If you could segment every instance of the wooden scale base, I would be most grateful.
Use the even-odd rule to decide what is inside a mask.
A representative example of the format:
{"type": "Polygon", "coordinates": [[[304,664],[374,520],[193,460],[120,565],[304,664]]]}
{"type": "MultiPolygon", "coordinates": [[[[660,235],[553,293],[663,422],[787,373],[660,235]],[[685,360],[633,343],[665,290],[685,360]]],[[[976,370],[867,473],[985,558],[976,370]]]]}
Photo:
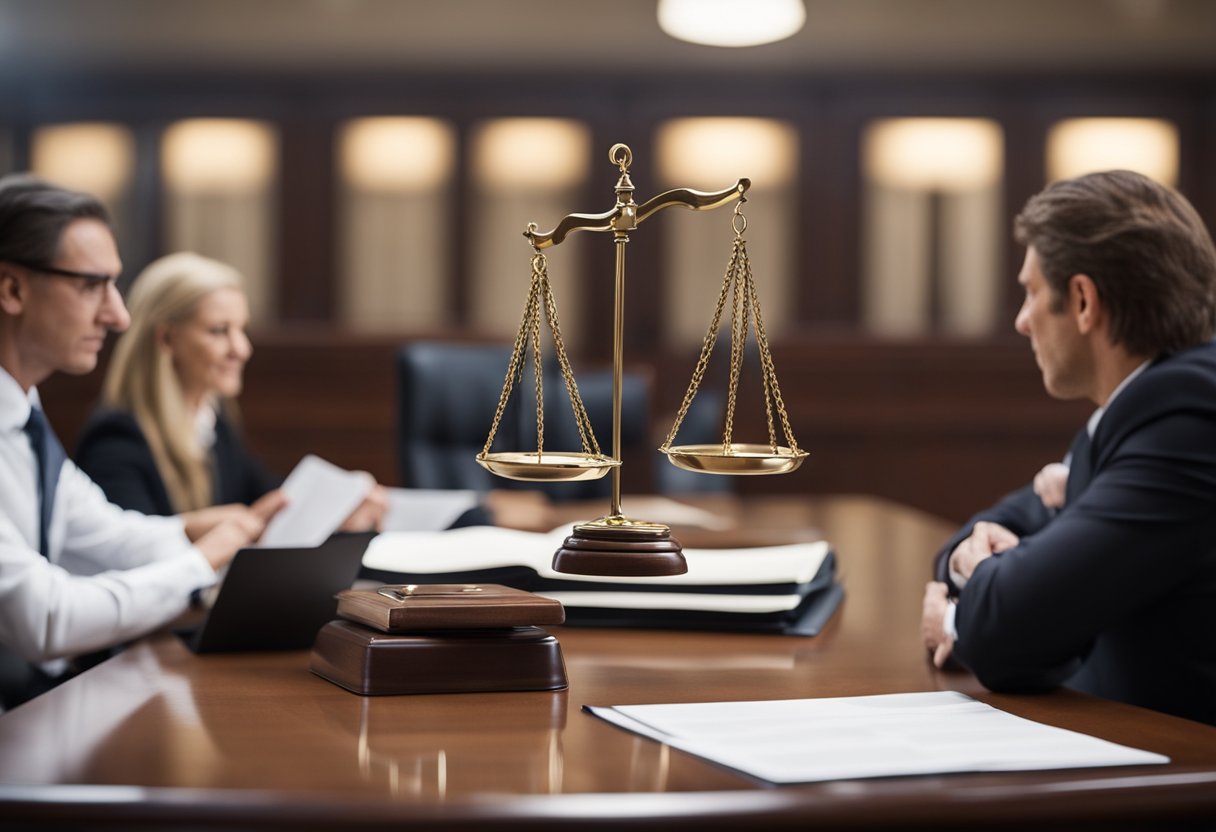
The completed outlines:
{"type": "Polygon", "coordinates": [[[335,620],[324,626],[317,637],[309,670],[345,689],[363,695],[457,693],[466,692],[559,690],[569,687],[558,640],[540,627],[405,634],[384,633],[351,621],[335,620]]]}
{"type": "Polygon", "coordinates": [[[614,515],[576,526],[554,555],[552,568],[561,573],[633,577],[679,575],[687,572],[687,564],[678,541],[671,537],[669,526],[614,515]]]}
{"type": "Polygon", "coordinates": [[[309,670],[343,688],[362,695],[559,690],[568,686],[560,645],[555,637],[533,624],[561,624],[565,615],[560,603],[511,588],[488,584],[386,586],[374,591],[348,591],[339,594],[338,619],[321,628],[313,647],[309,670]]]}

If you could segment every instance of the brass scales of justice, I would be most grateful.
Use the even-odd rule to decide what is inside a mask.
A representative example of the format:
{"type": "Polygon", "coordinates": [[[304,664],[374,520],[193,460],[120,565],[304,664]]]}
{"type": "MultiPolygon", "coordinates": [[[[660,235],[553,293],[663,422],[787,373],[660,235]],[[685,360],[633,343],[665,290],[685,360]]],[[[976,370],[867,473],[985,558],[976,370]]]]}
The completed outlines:
{"type": "Polygon", "coordinates": [[[633,154],[628,146],[617,142],[609,151],[610,161],[619,168],[614,208],[601,214],[568,214],[549,232],[540,234],[531,222],[524,233],[532,246],[531,279],[524,316],[517,334],[488,439],[476,461],[494,474],[518,481],[585,481],[612,474],[610,514],[575,526],[553,558],[553,569],[563,573],[626,576],[673,575],[687,573],[687,563],[668,525],[624,516],[621,506],[621,433],[625,268],[625,248],[631,232],[656,213],[675,205],[702,212],[736,202],[732,220],[733,246],[716,307],[687,390],[670,431],[660,450],[676,466],[704,474],[749,475],[788,473],[798,468],[807,454],[796,443],[781,396],[743,236],[747,223],[741,209],[751,180],[740,178],[733,187],[710,193],[683,188],[666,191],[639,205],[634,200],[634,187],[629,174],[633,154]],[[615,245],[612,456],[602,453],[577,387],[561,334],[543,250],[559,245],[575,231],[612,232],[615,245]],[[730,366],[724,431],[722,443],[678,446],[672,444],[704,377],[728,298],[732,300],[730,366]],[[582,446],[581,452],[545,451],[540,333],[542,317],[550,330],[554,353],[569,396],[582,446]],[[760,359],[769,440],[768,444],[735,443],[732,438],[734,416],[748,330],[753,322],[760,359]],[[535,452],[490,452],[512,389],[522,381],[530,341],[534,365],[537,427],[535,452]],[[787,446],[779,444],[772,411],[776,410],[787,446]]]}

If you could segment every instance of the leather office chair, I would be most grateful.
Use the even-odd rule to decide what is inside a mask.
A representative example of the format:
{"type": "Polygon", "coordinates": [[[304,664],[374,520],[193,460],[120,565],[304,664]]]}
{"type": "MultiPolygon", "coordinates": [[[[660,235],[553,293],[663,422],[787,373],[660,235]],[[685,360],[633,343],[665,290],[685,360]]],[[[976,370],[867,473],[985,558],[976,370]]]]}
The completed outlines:
{"type": "MultiPolygon", "coordinates": [[[[427,342],[415,342],[402,347],[398,357],[399,464],[403,482],[410,487],[487,490],[491,488],[531,488],[545,492],[553,500],[608,498],[611,492],[611,478],[573,483],[530,483],[495,477],[478,465],[474,457],[481,451],[490,428],[510,358],[510,346],[427,342]]],[[[537,443],[531,369],[513,391],[495,439],[493,451],[533,450],[537,443]]],[[[581,445],[566,389],[552,360],[545,368],[545,450],[580,451],[581,445]]],[[[622,448],[627,459],[650,445],[649,393],[646,377],[628,372],[622,382],[622,448]]],[[[612,402],[612,372],[598,371],[578,375],[579,390],[602,451],[611,452],[612,402]]]]}
{"type": "MultiPolygon", "coordinates": [[[[723,394],[719,390],[701,389],[691,404],[673,445],[711,444],[721,443],[726,402],[723,394]]],[[[676,496],[684,494],[730,493],[734,488],[734,477],[699,473],[685,470],[671,464],[660,454],[658,465],[655,471],[655,486],[658,493],[676,496]]]]}
{"type": "MultiPolygon", "coordinates": [[[[496,479],[477,464],[475,458],[484,446],[511,354],[509,346],[418,342],[403,347],[398,356],[398,447],[400,470],[404,485],[417,488],[485,490],[497,485],[496,479]]],[[[510,407],[498,432],[495,450],[506,450],[520,430],[519,407],[510,407]]]]}
{"type": "MultiPolygon", "coordinates": [[[[405,485],[418,488],[487,490],[492,488],[537,489],[557,501],[608,498],[611,492],[611,478],[572,483],[530,483],[495,477],[475,462],[488,434],[510,357],[509,345],[432,342],[414,342],[401,348],[398,358],[398,444],[400,472],[405,485]]],[[[656,449],[658,442],[651,428],[649,381],[643,374],[627,372],[622,379],[622,446],[624,486],[626,493],[720,493],[733,488],[732,478],[692,473],[672,466],[656,449]]],[[[545,449],[577,452],[582,448],[567,391],[552,360],[545,368],[545,449]]],[[[535,449],[536,431],[531,370],[510,396],[492,451],[514,451],[535,449]]],[[[579,390],[602,451],[610,453],[612,440],[612,373],[606,370],[578,374],[579,390]]],[[[719,391],[703,388],[691,406],[676,440],[683,445],[719,442],[724,401],[719,391]]]]}
{"type": "MultiPolygon", "coordinates": [[[[622,379],[621,445],[624,468],[622,472],[625,491],[653,491],[653,486],[647,479],[647,472],[642,467],[654,453],[650,435],[649,390],[648,379],[641,374],[625,372],[622,379]]],[[[545,391],[545,448],[556,450],[581,450],[581,445],[568,394],[556,368],[551,377],[546,372],[545,391]]],[[[580,374],[575,380],[601,450],[608,455],[612,450],[612,412],[613,380],[612,371],[595,371],[580,374]]],[[[602,479],[565,484],[548,493],[556,500],[611,498],[611,473],[602,479]]],[[[535,448],[535,429],[526,448],[535,448]]]]}

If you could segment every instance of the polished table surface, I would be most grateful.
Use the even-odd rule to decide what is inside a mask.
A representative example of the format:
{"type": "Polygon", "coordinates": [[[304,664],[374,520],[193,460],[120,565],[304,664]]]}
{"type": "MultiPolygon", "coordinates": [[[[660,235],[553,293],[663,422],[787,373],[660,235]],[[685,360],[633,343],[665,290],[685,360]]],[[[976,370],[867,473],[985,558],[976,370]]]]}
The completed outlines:
{"type": "MultiPolygon", "coordinates": [[[[1216,817],[1216,728],[1069,692],[1022,696],[989,694],[963,671],[938,672],[927,662],[918,637],[920,602],[932,555],[951,529],[941,520],[876,499],[845,497],[710,502],[715,512],[738,522],[740,533],[713,535],[718,543],[824,535],[836,547],[846,600],[823,633],[813,638],[694,632],[552,628],[562,645],[571,686],[563,692],[358,697],[309,673],[307,652],[197,657],[170,635],[156,635],[0,718],[0,823],[52,826],[239,827],[447,829],[789,828],[1000,827],[1072,828],[1084,819],[1102,828],[1151,826],[1216,817]],[[804,698],[944,689],[961,690],[1017,715],[1169,755],[1170,765],[1050,772],[906,777],[770,788],[583,714],[582,705],[804,698]]],[[[680,531],[686,545],[708,545],[704,534],[680,531]]]]}

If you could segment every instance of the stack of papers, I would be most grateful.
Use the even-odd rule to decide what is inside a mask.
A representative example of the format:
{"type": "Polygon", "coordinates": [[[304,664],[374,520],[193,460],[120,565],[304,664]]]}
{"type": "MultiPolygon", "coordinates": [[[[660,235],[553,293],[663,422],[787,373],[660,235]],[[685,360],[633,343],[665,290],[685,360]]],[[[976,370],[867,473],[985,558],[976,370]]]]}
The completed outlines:
{"type": "Polygon", "coordinates": [[[571,530],[566,525],[545,534],[490,527],[471,527],[441,532],[398,532],[382,534],[371,543],[364,558],[364,576],[387,583],[496,583],[530,591],[563,602],[570,624],[745,630],[814,635],[838,605],[843,593],[835,581],[835,557],[827,541],[742,549],[684,549],[689,569],[685,575],[658,577],[623,577],[572,575],[555,572],[550,565],[554,554],[571,530]]]}
{"type": "Polygon", "coordinates": [[[1021,771],[1169,763],[1170,758],[1017,717],[955,692],[927,692],[855,697],[769,701],[586,707],[587,711],[615,725],[756,778],[776,784],[893,776],[972,772],[1021,771]]]}

